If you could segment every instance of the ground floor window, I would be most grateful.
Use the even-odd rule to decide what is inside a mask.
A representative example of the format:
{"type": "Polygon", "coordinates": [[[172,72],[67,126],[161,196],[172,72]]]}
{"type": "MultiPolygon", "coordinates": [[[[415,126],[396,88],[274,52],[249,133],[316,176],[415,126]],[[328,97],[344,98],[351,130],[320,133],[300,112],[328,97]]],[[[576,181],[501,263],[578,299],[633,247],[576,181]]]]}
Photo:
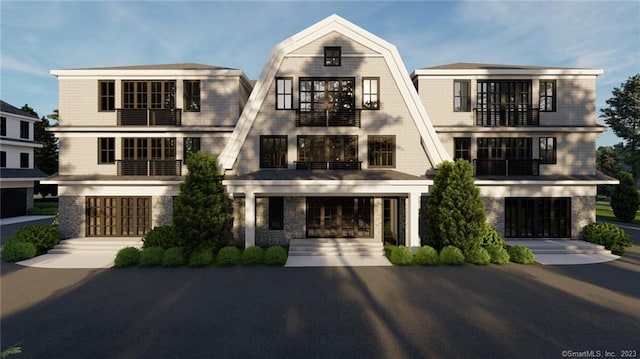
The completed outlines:
{"type": "Polygon", "coordinates": [[[269,197],[269,230],[284,230],[284,197],[269,197]]]}
{"type": "Polygon", "coordinates": [[[571,237],[571,198],[505,198],[505,237],[516,238],[566,238],[571,237]]]}
{"type": "Polygon", "coordinates": [[[332,238],[341,237],[345,238],[372,237],[373,235],[372,225],[373,203],[373,198],[367,197],[308,197],[306,201],[307,211],[306,225],[307,229],[307,237],[314,238],[325,237],[332,238]]]}
{"type": "Polygon", "coordinates": [[[86,197],[86,236],[142,236],[151,228],[151,197],[86,197]]]}

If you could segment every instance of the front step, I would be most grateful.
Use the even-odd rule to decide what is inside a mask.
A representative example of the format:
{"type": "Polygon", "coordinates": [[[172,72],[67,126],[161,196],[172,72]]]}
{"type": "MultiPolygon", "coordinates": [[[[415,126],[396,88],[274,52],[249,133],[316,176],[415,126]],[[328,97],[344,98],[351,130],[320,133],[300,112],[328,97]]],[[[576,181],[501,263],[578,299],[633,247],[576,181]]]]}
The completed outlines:
{"type": "Polygon", "coordinates": [[[323,238],[317,239],[292,239],[289,244],[289,256],[346,256],[375,257],[384,256],[384,249],[381,241],[370,239],[345,239],[323,238]]]}
{"type": "Polygon", "coordinates": [[[513,245],[522,245],[531,249],[534,255],[543,254],[556,254],[558,255],[565,254],[569,255],[574,254],[591,254],[598,255],[602,254],[607,255],[611,254],[610,250],[606,250],[604,246],[591,243],[579,240],[544,240],[508,240],[506,244],[513,245]]]}
{"type": "Polygon", "coordinates": [[[113,238],[107,237],[101,238],[79,238],[64,240],[62,241],[52,249],[48,251],[48,254],[62,254],[85,253],[112,253],[115,255],[121,249],[125,247],[133,247],[142,248],[142,242],[140,238],[134,237],[135,238],[121,237],[113,238]]]}

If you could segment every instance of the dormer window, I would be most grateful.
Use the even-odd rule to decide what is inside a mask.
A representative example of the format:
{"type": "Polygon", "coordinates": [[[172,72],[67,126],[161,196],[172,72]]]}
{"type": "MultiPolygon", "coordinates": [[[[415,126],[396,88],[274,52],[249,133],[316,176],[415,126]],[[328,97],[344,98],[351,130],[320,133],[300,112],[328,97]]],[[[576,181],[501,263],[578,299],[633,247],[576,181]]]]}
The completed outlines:
{"type": "Polygon", "coordinates": [[[341,66],[341,47],[325,47],[324,50],[324,62],[325,66],[341,66]]]}

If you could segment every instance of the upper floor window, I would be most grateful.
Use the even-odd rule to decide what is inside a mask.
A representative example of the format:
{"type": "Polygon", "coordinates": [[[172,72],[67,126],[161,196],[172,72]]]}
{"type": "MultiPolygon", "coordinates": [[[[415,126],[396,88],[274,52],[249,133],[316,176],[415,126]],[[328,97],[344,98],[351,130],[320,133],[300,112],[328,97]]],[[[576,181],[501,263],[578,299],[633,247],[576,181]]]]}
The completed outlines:
{"type": "Polygon", "coordinates": [[[454,112],[471,112],[470,89],[470,80],[454,80],[454,112]]]}
{"type": "Polygon", "coordinates": [[[0,154],[0,167],[2,168],[6,168],[7,166],[7,158],[6,153],[5,151],[1,151],[0,154]]]}
{"type": "Polygon", "coordinates": [[[276,109],[292,109],[292,78],[276,78],[276,109]]]}
{"type": "Polygon", "coordinates": [[[539,84],[539,102],[540,100],[539,109],[541,111],[548,112],[552,112],[556,111],[556,80],[541,80],[539,84]]]}
{"type": "Polygon", "coordinates": [[[460,159],[460,158],[471,162],[471,149],[470,151],[471,143],[471,138],[465,137],[467,138],[454,138],[454,160],[460,159]]]}
{"type": "Polygon", "coordinates": [[[481,126],[539,126],[539,121],[538,110],[531,107],[531,80],[478,80],[477,85],[477,96],[476,125],[481,126]]]}
{"type": "Polygon", "coordinates": [[[29,153],[20,153],[20,168],[29,168],[29,153]]]}
{"type": "Polygon", "coordinates": [[[7,134],[7,126],[6,117],[1,117],[0,120],[0,135],[2,136],[6,136],[7,134]]]}
{"type": "Polygon", "coordinates": [[[29,122],[27,121],[20,121],[20,138],[23,139],[29,139],[29,122]]]}
{"type": "Polygon", "coordinates": [[[184,103],[185,111],[192,112],[199,112],[201,107],[200,106],[200,80],[184,80],[184,103]]]}
{"type": "Polygon", "coordinates": [[[123,108],[128,109],[175,109],[175,81],[122,81],[123,91],[123,108]]]}
{"type": "Polygon", "coordinates": [[[280,135],[278,136],[260,136],[260,168],[287,168],[287,135],[280,135]]]}
{"type": "Polygon", "coordinates": [[[555,164],[557,160],[556,159],[556,137],[540,137],[539,140],[539,158],[541,164],[555,164]]]}
{"type": "Polygon", "coordinates": [[[184,138],[183,149],[183,157],[185,161],[190,157],[190,155],[195,153],[201,150],[201,139],[199,138],[192,137],[190,138],[184,138]]]}
{"type": "Polygon", "coordinates": [[[98,164],[111,164],[115,163],[115,138],[98,138],[98,164]]]}
{"type": "Polygon", "coordinates": [[[326,169],[327,163],[330,169],[359,169],[358,154],[358,136],[298,136],[298,161],[297,168],[318,169],[326,169]]]}
{"type": "Polygon", "coordinates": [[[379,109],[379,78],[363,78],[363,97],[362,108],[365,109],[375,110],[379,109]]]}
{"type": "Polygon", "coordinates": [[[327,66],[341,66],[341,47],[325,47],[324,50],[324,65],[327,66]]]}
{"type": "Polygon", "coordinates": [[[368,136],[368,147],[369,167],[384,167],[391,168],[395,167],[395,136],[368,136]]]}
{"type": "Polygon", "coordinates": [[[106,81],[102,80],[98,82],[99,84],[99,111],[115,111],[115,81],[106,81]]]}

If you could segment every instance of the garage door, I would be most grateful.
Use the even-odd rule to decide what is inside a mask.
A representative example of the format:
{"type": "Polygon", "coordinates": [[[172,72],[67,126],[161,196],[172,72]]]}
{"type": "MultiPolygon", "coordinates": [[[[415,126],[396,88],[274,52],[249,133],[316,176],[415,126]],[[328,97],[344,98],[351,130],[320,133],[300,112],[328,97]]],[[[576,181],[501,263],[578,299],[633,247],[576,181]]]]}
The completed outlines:
{"type": "Polygon", "coordinates": [[[27,207],[26,209],[27,204],[26,197],[27,193],[26,188],[12,188],[8,189],[2,189],[0,195],[1,195],[0,214],[0,218],[14,217],[26,215],[27,207]]]}
{"type": "Polygon", "coordinates": [[[87,197],[86,210],[86,236],[143,236],[151,227],[151,197],[87,197]]]}

